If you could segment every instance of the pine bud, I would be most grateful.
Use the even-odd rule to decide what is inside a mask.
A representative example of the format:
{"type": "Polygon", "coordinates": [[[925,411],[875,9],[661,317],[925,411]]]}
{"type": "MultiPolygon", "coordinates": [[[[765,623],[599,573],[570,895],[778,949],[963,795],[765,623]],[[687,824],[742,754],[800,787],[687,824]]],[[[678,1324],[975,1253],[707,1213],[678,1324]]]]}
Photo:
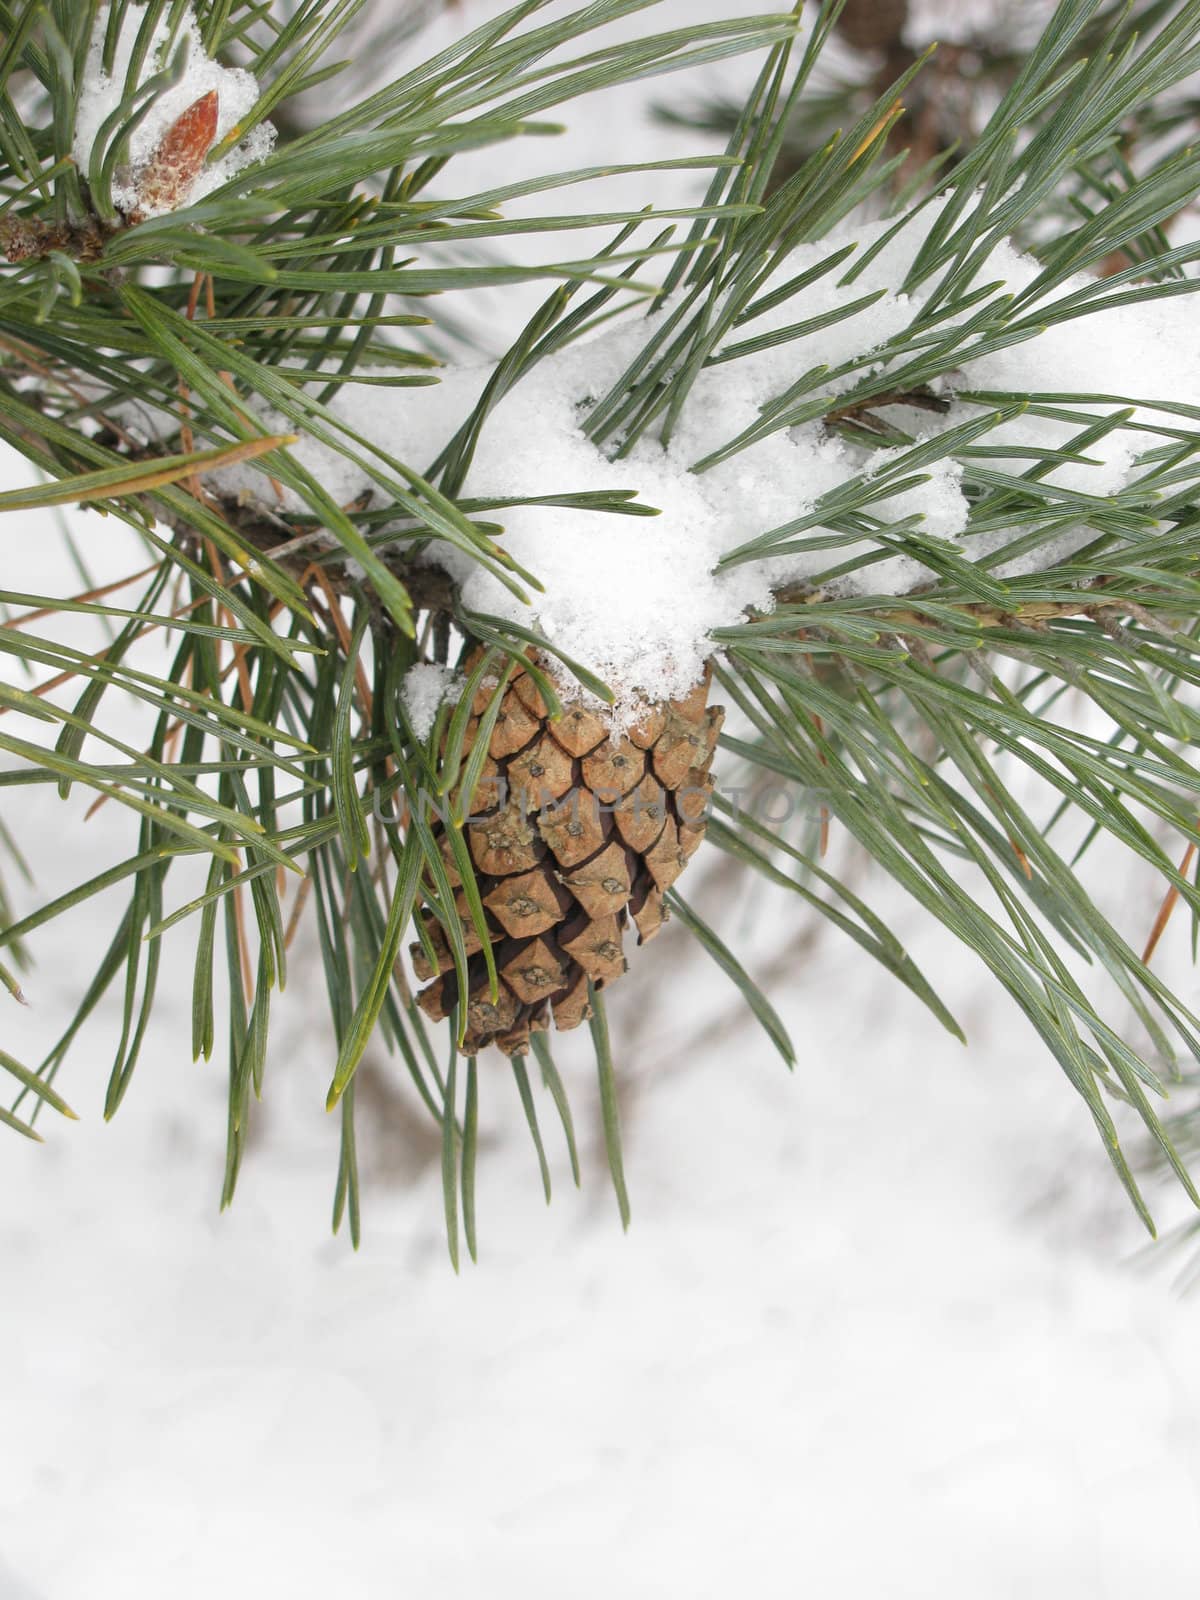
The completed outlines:
{"type": "Polygon", "coordinates": [[[137,206],[129,219],[136,223],[151,215],[173,211],[185,203],[204,166],[205,160],[216,139],[220,104],[218,91],[210,90],[187,108],[165,132],[154,150],[141,167],[137,176],[137,206]]]}

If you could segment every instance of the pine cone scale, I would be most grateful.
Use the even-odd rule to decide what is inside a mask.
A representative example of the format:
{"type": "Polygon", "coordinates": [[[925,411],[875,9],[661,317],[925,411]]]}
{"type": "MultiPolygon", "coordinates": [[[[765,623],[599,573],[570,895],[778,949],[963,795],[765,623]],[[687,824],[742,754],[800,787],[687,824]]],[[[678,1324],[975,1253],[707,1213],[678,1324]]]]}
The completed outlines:
{"type": "MultiPolygon", "coordinates": [[[[452,884],[468,953],[465,1053],[474,1054],[491,1042],[510,1055],[526,1053],[531,1033],[554,1025],[564,1031],[590,1018],[589,983],[599,990],[627,971],[623,937],[632,921],[639,946],[655,936],[666,919],[665,891],[677,879],[703,838],[711,781],[709,769],[723,715],[707,706],[708,677],[678,701],[649,706],[635,726],[613,737],[604,714],[578,701],[565,703],[560,717],[552,721],[533,677],[518,665],[504,692],[488,742],[487,759],[475,786],[466,838],[488,924],[499,989],[492,996],[486,957],[465,901],[441,820],[433,825],[452,884]]],[[[424,917],[437,971],[421,943],[412,946],[414,969],[424,983],[417,1002],[436,1021],[450,1014],[460,997],[451,944],[431,904],[424,917]]],[[[477,689],[463,741],[463,760],[470,756],[495,689],[494,681],[477,689]]]]}

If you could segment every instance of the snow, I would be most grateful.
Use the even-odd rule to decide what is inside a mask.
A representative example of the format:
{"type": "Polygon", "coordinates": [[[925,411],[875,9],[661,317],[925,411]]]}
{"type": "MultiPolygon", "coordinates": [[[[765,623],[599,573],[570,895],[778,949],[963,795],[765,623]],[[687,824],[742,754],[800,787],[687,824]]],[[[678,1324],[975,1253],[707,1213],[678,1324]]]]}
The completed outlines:
{"type": "Polygon", "coordinates": [[[414,734],[418,740],[424,741],[432,730],[440,707],[448,700],[457,699],[457,691],[463,681],[461,675],[452,669],[434,663],[413,665],[406,671],[402,692],[404,707],[414,734]]]}
{"type": "MultiPolygon", "coordinates": [[[[115,206],[125,214],[160,215],[178,205],[144,204],[138,185],[138,172],[182,114],[211,91],[219,95],[216,143],[225,138],[252,110],[260,96],[258,82],[247,70],[224,67],[205,53],[197,20],[188,9],[173,28],[167,9],[153,29],[140,74],[131,79],[134,56],[146,15],[145,4],[130,3],[117,39],[110,73],[104,70],[104,51],[110,11],[107,5],[98,12],[81,84],[72,153],[81,171],[86,175],[103,125],[134,89],[174,62],[177,50],[186,46],[186,63],[179,81],[156,94],[148,112],[131,134],[125,171],[119,168],[111,190],[115,206]]],[[[196,202],[269,153],[275,138],[269,123],[259,123],[220,160],[203,168],[182,203],[196,202]]]]}
{"type": "MultiPolygon", "coordinates": [[[[849,391],[874,351],[909,328],[928,294],[897,292],[938,207],[907,226],[848,284],[840,266],[726,336],[727,346],[841,312],[861,296],[876,293],[873,303],[811,332],[702,370],[666,449],[652,427],[623,458],[591,442],[582,428],[590,407],[619,377],[678,302],[649,318],[632,316],[538,364],[491,412],[464,488],[468,495],[513,500],[551,490],[635,490],[651,519],[576,509],[517,506],[502,512],[504,548],[543,585],[539,596],[516,595],[460,551],[436,544],[431,555],[458,581],[468,608],[541,628],[557,649],[597,671],[616,693],[616,725],[633,717],[642,699],[682,695],[699,678],[714,630],[737,621],[748,609],[769,610],[778,587],[802,585],[864,547],[794,543],[718,573],[722,558],[751,539],[811,514],[820,497],[858,478],[877,478],[898,455],[847,445],[815,424],[775,433],[698,474],[692,468],[759,420],[762,410],[808,369],[858,362],[857,370],[824,383],[827,394],[849,391]]],[[[914,417],[918,441],[967,420],[978,408],[954,400],[955,388],[1141,393],[1152,352],[1155,388],[1172,398],[1200,402],[1200,367],[1187,299],[1126,306],[1049,329],[1032,340],[969,363],[942,386],[951,405],[944,418],[914,417]]],[[[342,384],[332,409],[348,429],[420,470],[428,469],[470,413],[495,368],[449,369],[438,390],[342,384]]],[[[174,37],[164,17],[154,31],[151,59],[185,37],[190,46],[184,79],[160,98],[133,138],[131,175],[118,203],[136,205],[136,169],[181,111],[214,86],[220,90],[222,133],[251,108],[258,88],[247,73],[224,69],[204,56],[195,21],[187,14],[174,37]]],[[[922,533],[953,541],[968,528],[961,462],[949,457],[928,467],[927,483],[877,500],[869,509],[887,522],[916,517],[922,533]]],[[[142,8],[131,7],[110,80],[100,70],[106,11],[98,19],[77,131],[77,157],[85,163],[99,125],[121,98],[142,8]]],[[[1049,483],[1103,497],[1123,489],[1137,469],[1137,434],[1118,428],[1088,451],[1094,464],[1070,464],[1045,475],[1049,483]]],[[[889,226],[853,217],[833,236],[795,251],[762,289],[764,296],[847,245],[861,257],[889,226]]],[[[308,439],[295,454],[340,504],[372,489],[371,467],[308,439]]],[[[841,591],[904,594],[930,580],[930,570],[917,556],[900,553],[839,580],[841,591]]],[[[992,432],[988,445],[1012,445],[1011,470],[1023,471],[1026,448],[1065,445],[1075,425],[1030,416],[992,432]]],[[[979,267],[976,279],[1015,293],[1033,281],[1037,264],[1002,241],[979,267]]],[[[260,132],[196,180],[195,199],[265,151],[270,132],[260,132]]],[[[1036,569],[1068,554],[1083,538],[1070,533],[997,568],[1005,576],[1036,569]]],[[[260,468],[248,466],[215,476],[228,491],[253,495],[263,482],[260,468]]],[[[995,556],[997,539],[969,540],[965,553],[995,556]]],[[[1077,278],[1054,292],[1064,296],[1084,286],[1077,278]]]]}
{"type": "MultiPolygon", "coordinates": [[[[187,1060],[191,934],[167,941],[163,1001],[129,1098],[112,1125],[99,1112],[121,1001],[113,995],[59,1080],[84,1121],[46,1124],[47,1146],[6,1145],[0,1166],[1,1358],[10,1377],[0,1443],[0,1595],[6,1600],[205,1600],[218,1591],[247,1595],[418,1595],[510,1597],[727,1596],[1006,1600],[1047,1589],[1061,1600],[1133,1593],[1192,1600],[1197,1572],[1200,1302],[1175,1298],[1167,1269],[1132,1271],[1139,1235],[1072,1091],[944,936],[884,897],[899,933],[965,1017],[971,1051],[943,1036],[898,985],[769,895],[715,879],[697,900],[760,973],[772,948],[779,975],[770,988],[802,1050],[790,1076],[710,967],[687,962],[670,928],[611,995],[633,1222],[623,1237],[606,1181],[587,1045],[555,1042],[580,1126],[585,1187],[575,1194],[549,1099],[537,1094],[555,1185],[548,1211],[507,1066],[492,1060],[481,1074],[480,1265],[452,1275],[441,1231],[437,1133],[419,1118],[400,1063],[368,1062],[359,1099],[366,1230],[360,1255],[327,1236],[337,1125],[321,1111],[331,1052],[317,951],[301,941],[235,1206],[217,1215],[225,1120],[223,1071],[187,1060]]],[[[30,1011],[6,1015],[5,1046],[26,1059],[45,1047],[87,981],[97,937],[120,913],[116,896],[77,912],[38,942],[30,1011]]],[[[126,832],[110,808],[62,828],[57,856],[39,860],[39,898],[68,887],[118,850],[126,832]]],[[[49,825],[44,801],[24,793],[5,815],[28,845],[49,825]]],[[[1166,954],[1186,958],[1187,927],[1178,923],[1166,954]]]]}
{"type": "MultiPolygon", "coordinates": [[[[939,210],[936,204],[892,238],[851,282],[830,270],[794,297],[734,328],[717,351],[832,313],[872,293],[874,302],[817,330],[702,369],[668,445],[652,429],[616,459],[583,432],[588,413],[674,313],[677,298],[649,317],[629,317],[540,361],[490,412],[465,483],[465,494],[507,500],[558,492],[633,490],[658,515],[636,518],[588,510],[518,505],[501,511],[504,549],[545,588],[537,597],[515,595],[466,553],[436,544],[430,556],[456,579],[468,609],[525,623],[534,619],[554,646],[597,671],[617,694],[616,724],[634,717],[641,696],[664,700],[684,693],[699,678],[714,629],[734,623],[751,607],[769,612],[777,587],[804,583],[870,544],[768,547],[760,559],[716,571],[723,558],[750,539],[813,512],[822,495],[858,480],[902,472],[903,450],[871,451],[830,436],[818,423],[776,432],[699,473],[692,468],[759,421],[764,409],[809,369],[859,363],[855,371],[827,379],[822,393],[846,393],[871,365],[870,355],[911,327],[935,283],[907,295],[897,291],[939,210]]],[[[945,416],[911,413],[918,443],[980,415],[978,403],[955,399],[958,389],[1143,395],[1200,404],[1200,359],[1188,297],[1140,302],[1076,317],[1006,349],[966,361],[942,385],[945,416]]],[[[344,384],[331,408],[347,429],[427,472],[475,407],[495,367],[450,369],[436,390],[344,384]]],[[[963,463],[948,453],[925,468],[927,482],[878,498],[868,509],[885,523],[916,516],[922,534],[953,541],[967,531],[969,505],[962,486],[963,463]]],[[[1042,481],[1100,498],[1117,493],[1136,475],[1138,452],[1159,440],[1119,427],[1088,448],[1086,461],[1056,466],[1042,481]]],[[[850,246],[852,263],[879,242],[892,225],[854,218],[833,235],[791,253],[762,287],[761,298],[850,246]]],[[[992,429],[984,442],[1013,452],[989,464],[1018,476],[1030,464],[1027,450],[1065,447],[1082,425],[1026,415],[992,429]]],[[[368,466],[309,438],[294,453],[339,503],[350,503],[373,485],[368,466]]],[[[932,571],[915,555],[900,554],[839,580],[843,593],[905,594],[930,581],[932,571]]],[[[1041,268],[1003,240],[979,266],[976,280],[1012,296],[1028,290],[1041,268]]],[[[1043,569],[1089,537],[1070,532],[999,567],[1004,576],[1043,569]]],[[[215,475],[227,491],[250,491],[261,480],[257,466],[215,475]]],[[[1077,276],[1029,303],[1025,313],[1085,289],[1091,280],[1077,276]]],[[[991,556],[1012,537],[965,539],[965,553],[991,556]]],[[[1106,416],[1117,405],[1092,402],[1075,407],[1086,415],[1106,416]]],[[[1141,407],[1131,420],[1153,428],[1153,410],[1141,407]]]]}
{"type": "MultiPolygon", "coordinates": [[[[555,1044],[580,1125],[585,1189],[575,1195],[547,1097],[537,1096],[556,1187],[547,1211],[516,1096],[502,1061],[481,1072],[480,1266],[451,1274],[441,1233],[439,1147],[397,1062],[369,1055],[360,1085],[366,1236],[359,1256],[327,1236],[338,1127],[322,1110],[333,1051],[317,950],[297,942],[238,1199],[218,1215],[225,1122],[223,1071],[187,1059],[193,925],[166,939],[159,1011],[128,1098],[112,1125],[102,1122],[103,1085],[121,1022],[121,994],[109,994],[58,1080],[83,1122],[46,1122],[47,1146],[0,1143],[0,1355],[7,1378],[0,1420],[0,1600],[203,1600],[250,1597],[542,1597],[889,1600],[1105,1600],[1122,1594],[1194,1600],[1200,1568],[1200,1389],[1195,1358],[1200,1302],[1173,1293],[1169,1256],[1133,1269],[1142,1240],[1073,1091],[958,947],[874,878],[858,884],[948,996],[972,1039],[964,1052],[892,980],[778,897],[697,858],[693,899],[764,982],[801,1047],[790,1077],[729,990],[674,927],[644,953],[610,998],[634,1222],[623,1238],[605,1181],[593,1076],[583,1040],[555,1044]]],[[[4,789],[3,817],[38,868],[37,886],[11,885],[25,911],[130,853],[130,827],[111,804],[84,823],[87,795],[4,789]]],[[[119,888],[34,937],[28,1011],[0,1001],[0,1045],[22,1059],[39,1060],[80,998],[124,902],[119,888]]],[[[47,515],[8,528],[6,583],[35,593],[80,587],[47,515]]],[[[72,518],[98,583],[139,567],[143,550],[112,517],[72,518]]],[[[1099,866],[1098,900],[1109,912],[1153,905],[1141,879],[1099,866]]],[[[840,445],[813,434],[800,443],[816,489],[845,471],[840,445]]],[[[1160,948],[1163,976],[1186,993],[1188,926],[1177,917],[1160,948]]],[[[663,22],[760,9],[757,0],[666,0],[663,22]]],[[[613,129],[584,104],[571,121],[579,166],[613,129]]],[[[650,124],[624,101],[615,132],[645,145],[650,124]]],[[[741,492],[734,460],[720,513],[733,520],[741,492]]],[[[1184,1214],[1153,1192],[1163,1222],[1184,1214]]],[[[503,171],[511,146],[479,159],[503,171]]],[[[8,456],[5,484],[26,481],[8,456]]]]}

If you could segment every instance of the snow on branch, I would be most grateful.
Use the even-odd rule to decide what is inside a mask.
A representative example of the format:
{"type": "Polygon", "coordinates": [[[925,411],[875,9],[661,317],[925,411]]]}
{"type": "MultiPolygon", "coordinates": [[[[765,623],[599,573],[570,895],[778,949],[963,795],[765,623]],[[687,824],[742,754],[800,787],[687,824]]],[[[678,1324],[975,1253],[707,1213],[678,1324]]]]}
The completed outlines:
{"type": "MultiPolygon", "coordinates": [[[[918,471],[905,466],[913,448],[830,427],[838,396],[901,367],[933,339],[947,339],[979,309],[920,322],[932,286],[908,295],[898,290],[937,212],[935,205],[885,243],[851,283],[842,262],[792,296],[773,292],[853,246],[852,262],[879,244],[890,223],[858,223],[791,253],[755,299],[769,308],[743,318],[695,381],[667,447],[647,433],[622,456],[596,446],[583,429],[590,410],[623,376],[675,306],[670,302],[650,318],[627,320],[538,362],[486,417],[462,492],[470,500],[497,501],[505,551],[545,586],[529,608],[468,555],[436,542],[426,555],[458,580],[466,609],[540,627],[555,646],[598,671],[622,697],[672,698],[698,680],[714,629],[736,622],[749,608],[770,611],[774,594],[846,566],[832,593],[907,595],[935,580],[939,548],[973,560],[987,556],[997,578],[1047,569],[1095,537],[1069,508],[1114,496],[1136,481],[1141,453],[1160,444],[1170,421],[1146,404],[1106,427],[1082,449],[1067,449],[1092,420],[1116,418],[1125,396],[1200,405],[1200,357],[1190,296],[1141,300],[1042,325],[1036,297],[1020,308],[1030,335],[1004,348],[946,358],[946,371],[912,396],[883,394],[888,410],[923,457],[918,471]],[[1061,501],[1060,527],[1007,561],[995,557],[1015,540],[1013,530],[974,531],[969,527],[971,447],[987,446],[985,468],[1034,484],[1039,494],[1061,501]],[[813,391],[827,403],[824,417],[769,432],[699,473],[692,468],[761,426],[780,398],[813,369],[826,369],[813,391]],[[536,497],[633,490],[656,515],[634,516],[528,503],[536,497]],[[1072,395],[1072,421],[1012,405],[1008,419],[987,427],[991,407],[965,393],[1072,395]],[[869,516],[876,538],[854,537],[832,513],[861,485],[853,514],[869,516]]],[[[479,401],[494,367],[448,370],[436,389],[343,384],[331,410],[349,429],[419,471],[429,470],[479,401]]],[[[363,464],[307,438],[295,454],[339,504],[349,504],[373,488],[363,464]]],[[[974,277],[1003,308],[1037,279],[1039,263],[1000,242],[974,277]]],[[[1051,291],[1055,301],[1101,290],[1100,280],[1077,277],[1051,291]]],[[[221,486],[253,492],[262,481],[237,468],[221,486]]]]}
{"type": "Polygon", "coordinates": [[[114,166],[109,193],[116,211],[133,221],[163,215],[197,201],[270,152],[275,138],[270,124],[260,122],[216,162],[207,161],[209,153],[247,118],[260,98],[257,80],[249,71],[223,66],[206,55],[196,19],[189,11],[173,22],[164,14],[144,37],[149,21],[144,4],[130,4],[125,11],[114,41],[109,40],[111,8],[106,6],[97,15],[82,81],[76,115],[73,157],[96,191],[99,173],[110,163],[116,142],[126,135],[129,143],[114,166]]]}

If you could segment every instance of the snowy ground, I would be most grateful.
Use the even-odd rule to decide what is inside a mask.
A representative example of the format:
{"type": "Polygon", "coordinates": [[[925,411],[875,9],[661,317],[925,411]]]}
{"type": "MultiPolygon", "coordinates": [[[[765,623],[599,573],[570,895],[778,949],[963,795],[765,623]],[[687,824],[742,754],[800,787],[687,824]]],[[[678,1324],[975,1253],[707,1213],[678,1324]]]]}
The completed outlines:
{"type": "MultiPolygon", "coordinates": [[[[257,1139],[232,1213],[216,1214],[225,1130],[221,1070],[187,1060],[189,931],[170,941],[164,1005],[127,1104],[110,1127],[99,1116],[119,1016],[110,1005],[69,1062],[62,1084],[83,1122],[46,1124],[45,1148],[7,1138],[0,1155],[0,1600],[198,1600],[212,1596],[571,1596],[934,1598],[1193,1596],[1200,1580],[1200,1302],[1174,1293],[1169,1262],[1132,1263],[1143,1242],[1076,1099],[1024,1026],[943,939],[898,905],[886,905],[967,1026],[970,1052],[941,1035],[919,1005],[840,942],[745,892],[723,927],[762,972],[780,952],[772,993],[801,1048],[793,1077],[704,967],[674,975],[680,944],[661,939],[613,995],[634,1227],[623,1239],[602,1168],[585,1052],[562,1054],[589,1148],[582,1194],[575,1194],[546,1103],[556,1194],[548,1211],[503,1062],[483,1074],[479,1267],[451,1274],[443,1242],[437,1144],[391,1063],[371,1060],[364,1247],[357,1257],[327,1235],[337,1130],[321,1109],[330,1063],[318,983],[300,966],[282,1010],[257,1139]]],[[[37,1059],[82,988],[116,902],[99,902],[36,939],[29,1012],[0,1008],[4,1048],[37,1059]]],[[[84,826],[82,808],[5,796],[5,820],[40,863],[30,907],[97,869],[128,836],[111,807],[84,826]]],[[[12,564],[30,588],[55,580],[57,558],[48,525],[23,522],[12,564]]],[[[119,571],[118,530],[90,523],[97,567],[119,571]]],[[[1168,935],[1167,961],[1183,956],[1183,921],[1168,935]]]]}

